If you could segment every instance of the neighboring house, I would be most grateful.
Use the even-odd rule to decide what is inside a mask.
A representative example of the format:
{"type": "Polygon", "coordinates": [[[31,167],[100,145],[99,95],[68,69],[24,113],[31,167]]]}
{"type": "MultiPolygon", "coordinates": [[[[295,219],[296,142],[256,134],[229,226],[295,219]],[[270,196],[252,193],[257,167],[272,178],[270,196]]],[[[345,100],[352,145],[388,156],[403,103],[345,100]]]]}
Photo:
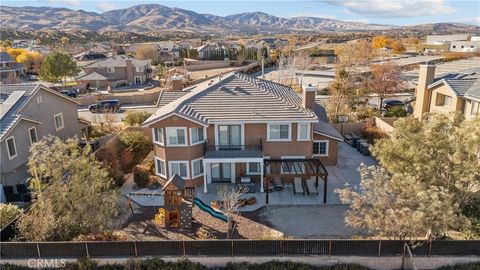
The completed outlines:
{"type": "Polygon", "coordinates": [[[153,54],[152,55],[150,60],[158,62],[172,62],[178,58],[180,53],[179,48],[173,41],[159,41],[161,42],[140,43],[136,43],[127,48],[125,51],[127,55],[140,59],[137,54],[139,49],[144,48],[150,49],[153,54]]]}
{"type": "Polygon", "coordinates": [[[1,152],[1,173],[0,182],[6,197],[7,201],[23,201],[28,200],[28,194],[26,182],[29,177],[26,165],[31,145],[45,136],[52,135],[63,139],[82,136],[82,130],[89,124],[78,118],[78,104],[66,96],[38,84],[17,84],[15,85],[1,85],[0,109],[1,113],[1,130],[0,134],[1,152]]]}
{"type": "Polygon", "coordinates": [[[201,60],[224,60],[225,55],[225,51],[223,47],[218,45],[219,44],[204,44],[204,45],[194,48],[197,50],[198,54],[198,58],[201,60]]]}
{"type": "MultiPolygon", "coordinates": [[[[338,142],[343,139],[338,132],[325,121],[324,111],[315,101],[315,87],[306,88],[302,98],[289,87],[268,81],[253,78],[243,74],[229,73],[221,80],[203,82],[186,91],[175,94],[178,98],[163,105],[159,110],[145,121],[142,126],[152,128],[154,148],[156,175],[166,180],[178,173],[185,181],[188,186],[204,186],[204,192],[208,192],[206,183],[219,182],[227,182],[238,183],[242,176],[250,176],[252,180],[260,184],[260,190],[263,191],[264,175],[270,169],[264,169],[264,159],[315,159],[327,164],[337,164],[338,142]]],[[[294,170],[288,166],[283,169],[288,178],[289,170],[294,170]]]]}
{"type": "Polygon", "coordinates": [[[20,78],[20,75],[24,74],[24,68],[23,64],[18,63],[14,60],[12,58],[7,52],[0,52],[0,79],[1,83],[15,83],[19,82],[20,78]]]}
{"type": "Polygon", "coordinates": [[[152,76],[151,60],[139,60],[123,55],[117,55],[90,64],[83,67],[83,72],[77,76],[76,81],[82,84],[101,89],[101,88],[105,88],[110,85],[114,87],[125,85],[145,84],[151,80],[152,76]]]}
{"type": "Polygon", "coordinates": [[[457,41],[465,41],[469,40],[470,36],[469,34],[452,34],[450,35],[427,35],[426,41],[425,44],[435,45],[436,44],[443,44],[448,42],[457,41]]]}
{"type": "Polygon", "coordinates": [[[97,45],[82,52],[72,57],[77,61],[95,61],[104,59],[108,57],[112,56],[112,51],[108,50],[102,46],[97,45]]]}
{"type": "Polygon", "coordinates": [[[480,67],[475,68],[459,73],[451,73],[435,79],[435,72],[436,66],[432,65],[421,65],[419,72],[419,79],[416,93],[416,97],[414,113],[414,118],[421,118],[425,113],[434,112],[445,112],[445,113],[457,111],[461,113],[467,119],[479,117],[480,97],[480,67]]]}
{"type": "Polygon", "coordinates": [[[450,51],[455,52],[480,52],[480,41],[454,41],[450,42],[450,51]]]}

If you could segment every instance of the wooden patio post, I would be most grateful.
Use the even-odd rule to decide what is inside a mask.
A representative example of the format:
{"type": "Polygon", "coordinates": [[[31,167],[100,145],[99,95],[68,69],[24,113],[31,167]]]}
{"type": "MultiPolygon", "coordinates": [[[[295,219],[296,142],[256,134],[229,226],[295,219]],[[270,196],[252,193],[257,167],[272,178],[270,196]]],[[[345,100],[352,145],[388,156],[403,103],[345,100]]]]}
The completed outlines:
{"type": "Polygon", "coordinates": [[[324,187],[323,202],[324,204],[327,203],[327,183],[328,175],[326,175],[324,181],[324,187]]]}
{"type": "Polygon", "coordinates": [[[266,188],[265,192],[266,196],[266,204],[269,204],[269,182],[268,177],[265,178],[266,184],[266,188]]]}

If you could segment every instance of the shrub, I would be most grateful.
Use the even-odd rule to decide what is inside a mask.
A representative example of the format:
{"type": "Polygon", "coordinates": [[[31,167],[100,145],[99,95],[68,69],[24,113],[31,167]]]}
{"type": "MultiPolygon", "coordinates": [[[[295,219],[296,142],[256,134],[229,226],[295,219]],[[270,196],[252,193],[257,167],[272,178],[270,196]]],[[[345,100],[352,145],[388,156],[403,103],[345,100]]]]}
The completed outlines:
{"type": "Polygon", "coordinates": [[[17,206],[12,204],[8,204],[0,203],[0,228],[2,228],[8,224],[18,216],[22,213],[22,209],[21,209],[17,206]]]}
{"type": "Polygon", "coordinates": [[[362,137],[363,137],[370,143],[374,143],[375,140],[386,138],[388,137],[388,135],[380,129],[372,124],[373,123],[367,123],[364,127],[362,131],[362,137]]]}
{"type": "Polygon", "coordinates": [[[119,143],[120,147],[122,150],[127,149],[131,151],[136,155],[146,152],[149,149],[150,143],[148,139],[142,131],[136,130],[125,130],[125,131],[119,134],[119,143]]]}
{"type": "Polygon", "coordinates": [[[150,181],[150,172],[148,167],[144,165],[136,165],[133,170],[133,174],[134,182],[140,187],[147,187],[150,181]]]}
{"type": "Polygon", "coordinates": [[[406,117],[407,115],[407,113],[404,107],[402,106],[392,106],[394,107],[390,107],[384,115],[386,117],[406,117]]]}
{"type": "Polygon", "coordinates": [[[125,115],[123,122],[130,126],[138,126],[142,124],[146,119],[152,115],[153,114],[143,111],[138,111],[128,110],[125,115]]]}

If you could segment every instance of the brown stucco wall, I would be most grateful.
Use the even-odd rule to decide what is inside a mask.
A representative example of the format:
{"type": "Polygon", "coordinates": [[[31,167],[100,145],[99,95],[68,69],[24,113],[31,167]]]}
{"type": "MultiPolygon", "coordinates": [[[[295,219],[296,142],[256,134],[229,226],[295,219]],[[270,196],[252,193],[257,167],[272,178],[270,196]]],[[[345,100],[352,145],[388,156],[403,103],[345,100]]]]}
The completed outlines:
{"type": "Polygon", "coordinates": [[[316,157],[314,158],[319,158],[324,165],[335,165],[337,164],[338,156],[338,141],[319,134],[315,133],[313,139],[316,140],[328,140],[329,142],[328,157],[316,157]]]}

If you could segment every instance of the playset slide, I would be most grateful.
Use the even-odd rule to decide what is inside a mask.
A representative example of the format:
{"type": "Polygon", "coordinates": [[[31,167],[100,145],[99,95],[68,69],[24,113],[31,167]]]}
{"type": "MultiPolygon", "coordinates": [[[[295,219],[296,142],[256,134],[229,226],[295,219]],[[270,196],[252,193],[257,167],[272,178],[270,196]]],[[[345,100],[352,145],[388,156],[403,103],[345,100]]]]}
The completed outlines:
{"type": "Polygon", "coordinates": [[[206,212],[212,216],[213,217],[221,220],[227,222],[228,220],[226,216],[222,213],[218,211],[217,211],[210,206],[206,204],[201,200],[199,198],[195,197],[193,200],[194,205],[198,206],[201,210],[206,212]]]}

